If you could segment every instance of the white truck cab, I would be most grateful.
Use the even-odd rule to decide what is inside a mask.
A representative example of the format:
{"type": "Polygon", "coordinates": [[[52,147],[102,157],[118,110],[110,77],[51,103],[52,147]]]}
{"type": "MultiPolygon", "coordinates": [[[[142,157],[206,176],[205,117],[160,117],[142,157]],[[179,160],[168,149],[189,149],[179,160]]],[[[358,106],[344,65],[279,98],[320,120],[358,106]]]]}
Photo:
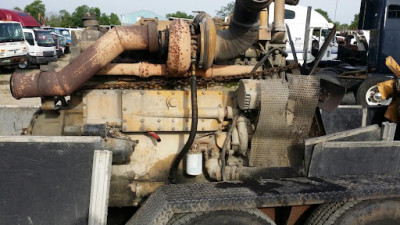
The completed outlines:
{"type": "Polygon", "coordinates": [[[28,60],[26,64],[20,65],[20,68],[27,68],[29,64],[46,64],[49,62],[57,62],[57,54],[56,50],[55,43],[50,32],[49,31],[33,29],[23,29],[28,48],[28,60]]]}
{"type": "MultiPolygon", "coordinates": [[[[285,10],[285,22],[288,26],[290,30],[291,36],[295,46],[295,49],[298,60],[302,64],[304,60],[303,55],[304,46],[305,30],[307,15],[307,7],[299,5],[295,6],[286,5],[285,10]]],[[[323,16],[316,11],[312,10],[311,16],[310,33],[308,48],[307,59],[307,63],[314,61],[316,55],[324,43],[327,37],[334,25],[333,23],[329,23],[323,16]]],[[[335,37],[322,59],[322,61],[335,60],[338,56],[338,44],[336,41],[335,37]]],[[[286,51],[288,52],[287,60],[294,60],[293,53],[289,43],[289,41],[287,41],[286,51]]],[[[273,10],[270,14],[269,21],[273,21],[273,10]]]]}
{"type": "Polygon", "coordinates": [[[21,24],[19,22],[7,21],[0,21],[0,67],[8,67],[16,65],[23,63],[27,61],[27,48],[21,24]]]}

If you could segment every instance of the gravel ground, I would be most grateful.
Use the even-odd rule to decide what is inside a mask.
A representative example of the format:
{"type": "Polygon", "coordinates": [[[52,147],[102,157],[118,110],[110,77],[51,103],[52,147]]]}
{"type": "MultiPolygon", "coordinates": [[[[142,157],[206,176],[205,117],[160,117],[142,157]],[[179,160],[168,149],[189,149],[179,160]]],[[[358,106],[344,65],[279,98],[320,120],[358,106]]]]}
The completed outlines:
{"type": "MultiPolygon", "coordinates": [[[[6,69],[0,70],[0,105],[17,106],[36,106],[40,105],[40,98],[30,98],[17,100],[13,98],[10,92],[9,83],[11,75],[14,72],[26,73],[27,72],[39,72],[39,67],[32,67],[26,70],[16,69],[6,69]]],[[[56,65],[56,71],[60,70],[68,64],[70,59],[70,54],[68,54],[58,59],[57,63],[53,63],[56,65]]]]}

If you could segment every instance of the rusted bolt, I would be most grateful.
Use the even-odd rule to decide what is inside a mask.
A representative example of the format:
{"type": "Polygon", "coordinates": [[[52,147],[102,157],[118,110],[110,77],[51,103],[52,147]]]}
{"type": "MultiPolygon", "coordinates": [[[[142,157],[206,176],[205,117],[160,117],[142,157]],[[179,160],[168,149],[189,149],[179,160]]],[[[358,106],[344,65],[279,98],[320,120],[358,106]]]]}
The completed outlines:
{"type": "Polygon", "coordinates": [[[219,92],[219,95],[222,95],[222,92],[219,92]]]}
{"type": "Polygon", "coordinates": [[[139,120],[141,121],[142,124],[144,121],[144,119],[139,120]]]}
{"type": "Polygon", "coordinates": [[[172,122],[175,122],[175,119],[172,119],[172,122]]]}
{"type": "Polygon", "coordinates": [[[173,90],[171,94],[174,95],[175,95],[175,92],[173,90]]]}
{"type": "Polygon", "coordinates": [[[103,91],[103,94],[107,94],[107,91],[103,91]]]}
{"type": "Polygon", "coordinates": [[[123,107],[123,111],[126,111],[128,109],[125,107],[123,107]]]}
{"type": "Polygon", "coordinates": [[[150,186],[154,186],[154,183],[152,182],[151,181],[150,186]]]}
{"type": "Polygon", "coordinates": [[[140,95],[144,95],[144,91],[139,92],[142,94],[140,95]]]}
{"type": "Polygon", "coordinates": [[[189,122],[189,119],[186,119],[186,122],[189,122]]]}
{"type": "Polygon", "coordinates": [[[156,121],[160,123],[161,121],[161,119],[159,119],[156,121]]]}
{"type": "Polygon", "coordinates": [[[220,104],[217,106],[220,108],[222,108],[222,105],[220,104]]]}
{"type": "Polygon", "coordinates": [[[202,118],[202,122],[205,122],[204,118],[203,120],[202,118]]]}
{"type": "Polygon", "coordinates": [[[161,94],[160,91],[157,91],[157,94],[160,95],[161,94]]]}
{"type": "Polygon", "coordinates": [[[205,95],[205,92],[203,90],[202,95],[205,95]]]}

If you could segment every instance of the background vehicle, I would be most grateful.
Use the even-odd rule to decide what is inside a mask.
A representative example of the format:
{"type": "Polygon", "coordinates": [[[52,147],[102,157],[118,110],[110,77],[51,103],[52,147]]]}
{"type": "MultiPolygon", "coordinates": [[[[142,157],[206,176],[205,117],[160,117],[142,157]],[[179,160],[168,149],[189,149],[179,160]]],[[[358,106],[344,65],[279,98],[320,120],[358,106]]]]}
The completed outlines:
{"type": "Polygon", "coordinates": [[[41,25],[29,14],[22,11],[15,10],[1,9],[0,10],[0,20],[9,21],[13,21],[21,23],[22,27],[25,28],[39,28],[41,25]]]}
{"type": "MultiPolygon", "coordinates": [[[[297,58],[299,62],[304,62],[303,56],[305,31],[307,15],[307,7],[301,6],[300,5],[294,6],[288,5],[285,10],[285,23],[289,28],[296,51],[297,58]]],[[[314,61],[319,49],[321,48],[325,41],[334,24],[330,23],[321,15],[317,12],[313,10],[311,14],[310,33],[309,41],[307,49],[309,49],[307,57],[307,63],[310,63],[314,61]]],[[[322,61],[326,61],[333,60],[337,59],[338,53],[338,45],[335,39],[334,39],[328,48],[324,56],[323,55],[322,61]]],[[[288,40],[286,47],[288,54],[287,60],[293,61],[294,59],[291,47],[288,40]]],[[[273,21],[274,13],[269,16],[269,21],[273,21]]]]}
{"type": "Polygon", "coordinates": [[[36,65],[45,64],[49,62],[57,62],[57,54],[56,50],[55,43],[50,32],[49,31],[33,29],[23,29],[28,48],[28,60],[25,64],[20,64],[20,68],[24,69],[31,65],[36,65]]]}
{"type": "Polygon", "coordinates": [[[400,7],[399,1],[393,0],[380,0],[376,1],[368,0],[363,0],[361,6],[359,28],[362,31],[350,33],[345,37],[349,40],[345,45],[341,45],[339,49],[339,57],[341,61],[336,62],[337,66],[322,69],[318,74],[328,74],[342,84],[350,91],[354,92],[357,102],[366,107],[386,106],[390,104],[391,100],[383,100],[377,88],[377,83],[393,78],[393,73],[385,66],[385,61],[388,56],[392,56],[395,60],[400,61],[400,48],[397,40],[400,38],[400,20],[398,14],[400,7]]]}
{"type": "Polygon", "coordinates": [[[52,28],[52,31],[57,33],[57,34],[61,35],[65,38],[66,42],[65,51],[66,54],[70,52],[71,40],[71,35],[69,29],[65,28],[52,28]]]}
{"type": "MultiPolygon", "coordinates": [[[[237,0],[228,29],[219,29],[210,15],[200,12],[193,21],[175,20],[159,29],[156,22],[150,20],[140,25],[114,27],[91,45],[77,47],[86,49],[74,60],[59,71],[45,71],[26,73],[14,73],[11,78],[10,91],[15,99],[41,97],[41,109],[34,114],[22,137],[0,137],[0,167],[3,182],[10,185],[0,185],[0,199],[5,199],[0,215],[6,225],[20,220],[32,223],[85,224],[106,224],[107,206],[121,212],[128,206],[127,219],[119,224],[137,225],[164,224],[172,225],[227,224],[252,225],[301,224],[337,225],[350,224],[399,224],[400,196],[399,162],[400,158],[400,143],[394,140],[396,124],[386,123],[327,135],[321,119],[321,110],[333,111],[343,96],[345,88],[314,75],[300,74],[298,64],[287,64],[285,15],[285,4],[298,4],[295,0],[275,0],[273,8],[268,0],[237,0]],[[271,11],[275,12],[273,26],[269,27],[268,16],[271,11]]],[[[108,215],[112,218],[125,218],[113,215],[110,208],[108,215]]]]}
{"type": "Polygon", "coordinates": [[[17,65],[28,60],[26,55],[27,51],[27,47],[25,43],[25,40],[21,25],[21,24],[17,22],[7,21],[0,21],[0,67],[8,66],[12,66],[17,65]]]}
{"type": "Polygon", "coordinates": [[[65,41],[63,37],[63,36],[60,35],[56,33],[52,32],[52,37],[55,43],[56,50],[57,54],[58,59],[59,58],[63,55],[64,55],[65,43],[64,43],[65,41]]]}

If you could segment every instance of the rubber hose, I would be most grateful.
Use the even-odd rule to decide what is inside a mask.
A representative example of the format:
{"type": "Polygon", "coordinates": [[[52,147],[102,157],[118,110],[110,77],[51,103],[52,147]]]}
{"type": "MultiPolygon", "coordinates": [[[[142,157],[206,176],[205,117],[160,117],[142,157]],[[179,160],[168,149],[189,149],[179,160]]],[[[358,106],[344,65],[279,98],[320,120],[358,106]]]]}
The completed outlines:
{"type": "Polygon", "coordinates": [[[181,151],[178,154],[174,160],[171,167],[169,177],[170,183],[175,184],[176,184],[177,180],[177,173],[179,165],[183,158],[189,151],[195,139],[197,131],[198,121],[198,115],[197,94],[197,85],[196,76],[192,76],[190,77],[191,83],[190,82],[191,94],[192,116],[192,120],[190,134],[188,139],[181,151]]]}

